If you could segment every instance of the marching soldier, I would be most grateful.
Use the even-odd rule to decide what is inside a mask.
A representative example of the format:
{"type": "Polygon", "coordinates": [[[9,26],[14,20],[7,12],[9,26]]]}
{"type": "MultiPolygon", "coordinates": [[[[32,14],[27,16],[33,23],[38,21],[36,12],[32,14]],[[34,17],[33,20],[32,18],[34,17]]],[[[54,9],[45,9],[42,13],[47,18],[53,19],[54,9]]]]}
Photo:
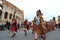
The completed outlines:
{"type": "Polygon", "coordinates": [[[7,20],[6,25],[6,26],[9,31],[10,27],[10,22],[8,21],[7,20]]]}
{"type": "Polygon", "coordinates": [[[23,29],[25,33],[26,36],[27,34],[27,30],[29,30],[30,29],[28,20],[26,19],[25,18],[24,24],[24,28],[23,29]]]}
{"type": "Polygon", "coordinates": [[[16,35],[17,29],[17,23],[16,19],[12,19],[12,22],[11,29],[10,29],[13,35],[10,37],[14,37],[16,35]]]}
{"type": "Polygon", "coordinates": [[[34,21],[34,27],[35,25],[34,30],[34,40],[37,40],[38,35],[42,35],[41,38],[42,36],[43,40],[45,40],[45,36],[44,38],[46,31],[43,31],[47,29],[46,28],[44,25],[44,21],[42,16],[43,14],[42,15],[41,10],[38,10],[36,13],[36,17],[34,19],[35,23],[34,21]],[[43,35],[44,35],[44,36],[43,37],[43,35]]]}
{"type": "Polygon", "coordinates": [[[56,26],[56,21],[54,16],[52,22],[53,26],[52,24],[52,30],[55,30],[56,26]]]}

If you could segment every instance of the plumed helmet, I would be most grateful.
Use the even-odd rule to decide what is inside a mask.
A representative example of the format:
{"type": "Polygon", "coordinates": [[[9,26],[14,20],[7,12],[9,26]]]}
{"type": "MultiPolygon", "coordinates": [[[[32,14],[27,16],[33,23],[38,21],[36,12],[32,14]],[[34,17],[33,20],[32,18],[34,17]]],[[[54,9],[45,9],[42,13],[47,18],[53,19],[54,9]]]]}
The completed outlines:
{"type": "Polygon", "coordinates": [[[38,9],[36,13],[43,15],[41,12],[40,8],[39,11],[38,9]]]}

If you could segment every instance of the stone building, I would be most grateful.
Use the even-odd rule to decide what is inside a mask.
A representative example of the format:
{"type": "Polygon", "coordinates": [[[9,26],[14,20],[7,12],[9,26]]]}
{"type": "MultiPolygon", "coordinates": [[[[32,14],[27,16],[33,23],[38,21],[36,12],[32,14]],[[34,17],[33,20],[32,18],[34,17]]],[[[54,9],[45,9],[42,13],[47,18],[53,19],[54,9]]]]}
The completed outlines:
{"type": "Polygon", "coordinates": [[[23,10],[21,10],[12,4],[5,0],[0,0],[0,23],[5,23],[6,21],[10,21],[11,23],[12,18],[16,18],[16,20],[20,23],[22,23],[24,19],[24,15],[23,10]]]}
{"type": "Polygon", "coordinates": [[[58,16],[58,23],[60,23],[60,16],[58,16]]]}

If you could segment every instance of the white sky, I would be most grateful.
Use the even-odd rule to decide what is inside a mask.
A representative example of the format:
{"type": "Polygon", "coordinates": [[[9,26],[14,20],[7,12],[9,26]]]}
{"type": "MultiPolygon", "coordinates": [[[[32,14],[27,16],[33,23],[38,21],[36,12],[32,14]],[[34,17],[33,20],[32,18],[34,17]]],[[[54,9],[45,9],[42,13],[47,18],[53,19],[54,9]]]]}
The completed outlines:
{"type": "Polygon", "coordinates": [[[60,0],[6,0],[8,1],[16,6],[20,9],[24,10],[24,19],[28,19],[29,21],[33,20],[34,17],[36,13],[35,14],[36,10],[41,9],[41,10],[43,14],[44,20],[49,20],[53,18],[51,17],[56,17],[57,20],[57,16],[60,15],[60,7],[59,3],[60,5],[60,0]]]}

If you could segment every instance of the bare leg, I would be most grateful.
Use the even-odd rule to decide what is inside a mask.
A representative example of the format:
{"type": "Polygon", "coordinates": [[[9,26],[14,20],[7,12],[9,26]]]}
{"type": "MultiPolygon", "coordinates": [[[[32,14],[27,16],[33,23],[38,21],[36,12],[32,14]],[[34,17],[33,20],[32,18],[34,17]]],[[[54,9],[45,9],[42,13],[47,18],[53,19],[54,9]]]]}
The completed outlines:
{"type": "Polygon", "coordinates": [[[36,32],[34,32],[34,40],[37,40],[37,36],[38,36],[36,32]]]}
{"type": "Polygon", "coordinates": [[[14,31],[13,34],[11,37],[11,38],[14,37],[15,37],[16,33],[14,31]]]}
{"type": "Polygon", "coordinates": [[[27,35],[27,30],[25,30],[25,35],[27,35]]]}
{"type": "Polygon", "coordinates": [[[45,37],[43,36],[41,36],[43,40],[45,40],[45,37]]]}

